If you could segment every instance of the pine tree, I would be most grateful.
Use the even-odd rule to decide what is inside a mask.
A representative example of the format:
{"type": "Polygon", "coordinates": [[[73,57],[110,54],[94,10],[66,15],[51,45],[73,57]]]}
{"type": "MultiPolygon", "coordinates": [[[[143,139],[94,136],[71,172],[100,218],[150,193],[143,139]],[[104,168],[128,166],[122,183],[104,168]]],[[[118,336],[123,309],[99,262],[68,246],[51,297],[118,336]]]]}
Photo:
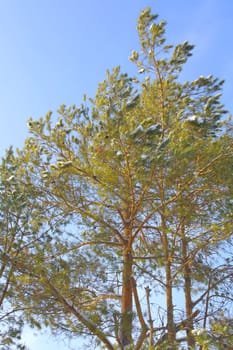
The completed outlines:
{"type": "MultiPolygon", "coordinates": [[[[140,13],[137,26],[141,48],[140,52],[133,51],[130,59],[138,66],[139,76],[132,78],[121,72],[120,67],[107,72],[106,78],[99,86],[94,99],[84,99],[80,107],[60,105],[56,118],[51,112],[37,121],[29,120],[30,137],[26,140],[24,148],[18,151],[17,177],[21,185],[31,189],[35,206],[45,213],[49,224],[49,239],[30,248],[30,255],[36,263],[26,268],[31,279],[26,291],[30,297],[30,313],[53,330],[75,335],[84,335],[94,339],[106,349],[174,349],[180,345],[192,348],[199,341],[194,329],[211,329],[213,322],[220,322],[224,318],[215,319],[218,311],[228,307],[232,297],[230,289],[232,278],[232,261],[229,253],[232,242],[232,173],[233,146],[230,125],[225,116],[226,112],[221,102],[222,81],[212,76],[198,78],[190,82],[181,82],[180,76],[183,66],[192,54],[193,46],[186,42],[174,47],[165,42],[165,21],[158,22],[158,16],[152,14],[149,8],[140,13]]],[[[27,303],[24,291],[21,295],[21,302],[27,303]]],[[[38,232],[46,232],[44,227],[38,227],[38,232]]]]}

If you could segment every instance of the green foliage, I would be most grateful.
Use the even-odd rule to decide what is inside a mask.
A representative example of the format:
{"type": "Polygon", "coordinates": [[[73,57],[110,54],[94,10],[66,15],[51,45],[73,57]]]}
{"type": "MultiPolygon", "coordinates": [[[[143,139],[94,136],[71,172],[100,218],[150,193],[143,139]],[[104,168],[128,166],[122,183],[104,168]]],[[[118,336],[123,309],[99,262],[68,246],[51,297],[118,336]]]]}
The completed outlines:
{"type": "Polygon", "coordinates": [[[213,320],[212,321],[210,330],[200,329],[195,330],[194,332],[197,342],[204,350],[215,349],[222,350],[227,349],[231,349],[233,345],[232,336],[233,332],[232,323],[232,319],[228,319],[224,317],[220,317],[213,320]]]}
{"type": "Polygon", "coordinates": [[[22,319],[20,322],[12,317],[10,320],[12,323],[16,324],[16,327],[10,326],[6,329],[2,328],[1,332],[0,349],[3,350],[27,350],[26,346],[21,342],[21,335],[22,319]]]}
{"type": "Polygon", "coordinates": [[[27,349],[21,342],[21,331],[23,323],[20,301],[17,300],[17,289],[21,286],[18,282],[18,276],[23,273],[21,263],[25,258],[31,240],[32,240],[34,228],[30,223],[29,210],[26,194],[20,188],[16,178],[17,163],[11,148],[6,152],[5,156],[0,167],[0,257],[0,323],[1,327],[0,336],[0,347],[2,350],[15,349],[27,349]]]}
{"type": "MultiPolygon", "coordinates": [[[[56,333],[62,332],[71,336],[83,335],[92,338],[107,349],[121,348],[144,349],[175,349],[178,343],[185,348],[211,340],[216,345],[215,333],[219,333],[218,322],[213,324],[213,315],[220,311],[232,310],[232,293],[230,289],[233,273],[230,251],[232,243],[232,174],[233,146],[230,124],[225,117],[226,112],[221,102],[222,81],[211,76],[198,78],[190,82],[180,82],[179,75],[183,66],[192,54],[193,46],[186,42],[174,47],[165,42],[165,21],[158,22],[158,17],[145,8],[138,19],[138,29],[141,52],[133,51],[130,58],[138,67],[140,76],[131,78],[117,67],[107,72],[105,80],[99,84],[95,98],[89,99],[85,97],[80,107],[61,105],[55,117],[51,111],[37,121],[30,119],[28,123],[31,136],[26,139],[24,148],[17,151],[17,157],[10,156],[13,164],[2,176],[4,203],[1,209],[4,219],[13,213],[9,233],[20,234],[23,239],[11,240],[10,252],[17,250],[17,264],[12,266],[14,276],[11,290],[18,303],[26,308],[24,314],[29,323],[39,328],[43,324],[56,333]],[[175,307],[175,293],[184,296],[182,304],[175,307]],[[192,333],[195,327],[204,329],[204,338],[192,333]],[[146,294],[144,286],[150,286],[151,295],[146,294]]],[[[7,252],[7,261],[12,262],[12,255],[7,252]]],[[[2,170],[6,168],[7,161],[3,160],[2,170]]],[[[232,331],[223,327],[226,334],[232,331]]]]}

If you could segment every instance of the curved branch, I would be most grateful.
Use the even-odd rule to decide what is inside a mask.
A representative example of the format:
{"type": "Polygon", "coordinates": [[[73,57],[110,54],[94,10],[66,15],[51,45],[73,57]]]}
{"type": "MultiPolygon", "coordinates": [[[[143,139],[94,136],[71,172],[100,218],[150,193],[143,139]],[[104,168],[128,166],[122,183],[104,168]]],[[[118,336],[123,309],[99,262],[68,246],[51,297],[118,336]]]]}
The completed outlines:
{"type": "Polygon", "coordinates": [[[46,278],[46,285],[48,285],[52,293],[59,301],[64,307],[67,311],[71,312],[91,333],[97,336],[106,347],[106,349],[110,350],[114,350],[114,348],[110,341],[108,340],[107,335],[102,332],[94,323],[85,316],[65,299],[56,288],[50,281],[50,280],[46,278]]]}

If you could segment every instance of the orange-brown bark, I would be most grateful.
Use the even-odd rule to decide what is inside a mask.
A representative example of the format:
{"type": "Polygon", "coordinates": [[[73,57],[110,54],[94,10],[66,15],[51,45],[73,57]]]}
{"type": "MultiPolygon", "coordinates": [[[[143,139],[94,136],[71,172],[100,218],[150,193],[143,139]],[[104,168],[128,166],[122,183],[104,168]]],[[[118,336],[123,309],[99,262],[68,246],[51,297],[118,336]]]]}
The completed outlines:
{"type": "Polygon", "coordinates": [[[131,282],[132,270],[132,253],[130,247],[127,245],[124,250],[123,255],[123,266],[122,289],[122,293],[121,316],[120,339],[122,348],[132,343],[132,286],[131,282]]]}
{"type": "Polygon", "coordinates": [[[187,343],[190,348],[194,346],[195,344],[195,340],[192,334],[193,326],[193,310],[192,306],[191,289],[191,268],[190,264],[193,262],[188,258],[188,245],[187,240],[185,234],[185,229],[183,223],[182,226],[182,230],[181,234],[182,238],[182,255],[184,267],[184,286],[185,302],[186,316],[188,321],[187,321],[186,325],[187,343]]]}

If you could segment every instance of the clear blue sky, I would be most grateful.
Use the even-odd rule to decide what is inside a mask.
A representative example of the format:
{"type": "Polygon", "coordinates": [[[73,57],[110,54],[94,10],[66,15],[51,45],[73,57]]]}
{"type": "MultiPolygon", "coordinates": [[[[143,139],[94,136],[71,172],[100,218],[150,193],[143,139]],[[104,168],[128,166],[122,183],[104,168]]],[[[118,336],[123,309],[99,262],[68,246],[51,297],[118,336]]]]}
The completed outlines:
{"type": "MultiPolygon", "coordinates": [[[[187,79],[194,79],[200,75],[213,74],[226,80],[223,95],[223,100],[228,110],[233,110],[233,1],[228,0],[92,0],[0,0],[0,156],[10,144],[16,147],[21,147],[27,134],[26,120],[31,116],[35,119],[46,114],[48,110],[56,111],[60,104],[79,104],[84,93],[90,96],[94,95],[98,83],[104,79],[106,69],[120,64],[123,70],[133,74],[136,68],[128,60],[131,50],[138,47],[136,28],[136,20],[141,9],[150,5],[154,13],[158,13],[161,19],[168,20],[167,35],[170,43],[178,43],[187,40],[196,45],[194,54],[183,73],[187,79]]],[[[34,339],[31,334],[26,338],[32,346],[32,350],[62,350],[68,349],[63,343],[60,347],[53,341],[47,342],[40,337],[34,339]]]]}

